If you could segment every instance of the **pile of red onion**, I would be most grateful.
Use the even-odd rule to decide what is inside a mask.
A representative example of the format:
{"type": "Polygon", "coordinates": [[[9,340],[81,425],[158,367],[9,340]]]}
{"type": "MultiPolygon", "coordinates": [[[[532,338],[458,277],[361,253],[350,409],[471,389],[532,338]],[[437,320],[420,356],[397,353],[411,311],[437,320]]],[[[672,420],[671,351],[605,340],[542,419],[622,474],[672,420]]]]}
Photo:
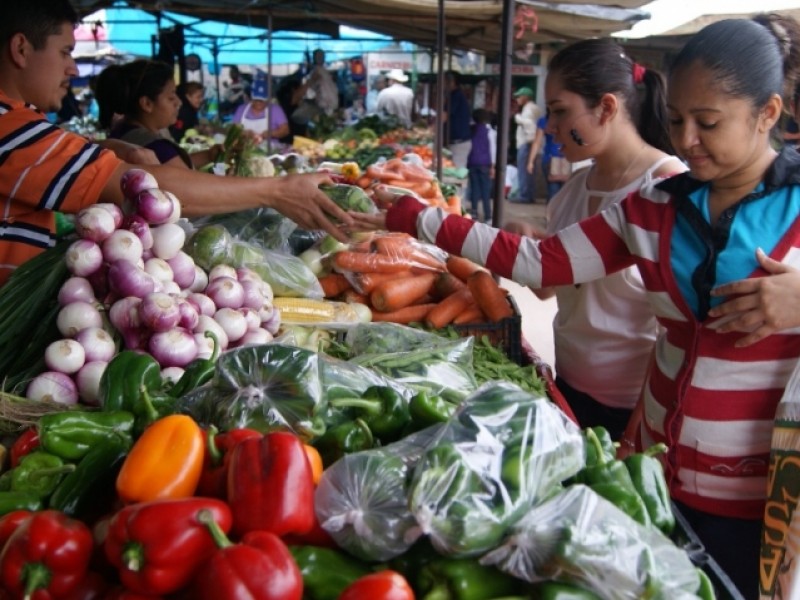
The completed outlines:
{"type": "Polygon", "coordinates": [[[121,348],[148,352],[160,363],[165,380],[177,381],[186,365],[196,358],[211,357],[214,342],[205,332],[214,332],[222,350],[243,345],[268,343],[280,326],[280,314],[272,305],[273,293],[270,285],[251,269],[219,265],[206,272],[182,249],[186,238],[185,229],[179,225],[180,203],[173,194],[159,189],[154,177],[142,169],[131,169],[122,176],[121,184],[126,200],[126,214],[114,204],[96,204],[76,214],[75,224],[79,238],[67,251],[66,260],[71,276],[59,291],[58,329],[63,337],[48,346],[44,357],[48,370],[35,377],[27,387],[26,396],[31,399],[97,405],[99,381],[105,367],[121,348]]]}

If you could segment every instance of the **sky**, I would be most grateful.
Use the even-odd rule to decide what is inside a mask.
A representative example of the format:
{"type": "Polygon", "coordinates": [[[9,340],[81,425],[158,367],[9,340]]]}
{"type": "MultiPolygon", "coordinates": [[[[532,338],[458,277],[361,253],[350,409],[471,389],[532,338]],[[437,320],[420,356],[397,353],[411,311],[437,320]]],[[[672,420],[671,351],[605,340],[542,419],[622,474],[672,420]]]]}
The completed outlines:
{"type": "Polygon", "coordinates": [[[745,13],[790,8],[800,8],[800,0],[656,0],[641,7],[641,10],[651,13],[651,19],[637,23],[630,29],[624,32],[625,38],[639,38],[662,33],[705,14],[728,13],[745,13]]]}

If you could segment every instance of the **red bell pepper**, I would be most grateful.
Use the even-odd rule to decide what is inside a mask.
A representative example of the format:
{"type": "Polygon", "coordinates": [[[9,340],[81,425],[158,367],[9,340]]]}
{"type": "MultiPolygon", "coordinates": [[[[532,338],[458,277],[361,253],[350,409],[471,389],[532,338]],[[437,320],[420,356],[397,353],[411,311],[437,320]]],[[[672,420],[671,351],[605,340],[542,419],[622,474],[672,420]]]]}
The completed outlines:
{"type": "Polygon", "coordinates": [[[92,534],[88,527],[80,521],[72,519],[56,510],[46,510],[35,513],[21,523],[8,540],[0,557],[0,586],[10,591],[14,597],[47,600],[65,596],[78,586],[86,575],[93,546],[92,534]]]}
{"type": "Polygon", "coordinates": [[[227,475],[232,448],[241,440],[251,438],[260,438],[263,434],[256,430],[244,428],[235,429],[222,433],[212,426],[206,431],[206,452],[204,458],[203,469],[195,496],[200,496],[226,499],[227,489],[227,475]]]}
{"type": "Polygon", "coordinates": [[[161,600],[161,596],[146,594],[141,594],[127,589],[121,586],[113,587],[104,597],[103,600],[161,600]]]}
{"type": "Polygon", "coordinates": [[[390,570],[384,570],[361,577],[350,585],[343,591],[338,600],[414,600],[415,596],[413,591],[406,579],[400,573],[390,570]]]}
{"type": "Polygon", "coordinates": [[[33,512],[26,510],[17,510],[6,514],[0,517],[0,552],[7,541],[16,530],[28,517],[32,516],[33,512]]]}
{"type": "Polygon", "coordinates": [[[10,466],[13,468],[19,465],[20,460],[25,456],[40,446],[40,442],[38,430],[35,426],[28,428],[21,433],[14,442],[9,450],[10,466]]]}
{"type": "Polygon", "coordinates": [[[251,438],[240,441],[233,449],[228,474],[228,500],[233,516],[233,531],[240,536],[250,531],[268,531],[280,536],[288,534],[305,534],[311,530],[315,522],[313,474],[301,440],[294,434],[287,432],[271,432],[260,438],[251,438]]]}
{"type": "Polygon", "coordinates": [[[193,579],[200,566],[215,552],[216,545],[206,525],[198,521],[198,515],[205,511],[216,521],[221,529],[226,532],[230,529],[232,520],[230,510],[222,500],[208,498],[183,498],[152,501],[131,505],[122,509],[112,517],[104,546],[106,557],[117,568],[122,584],[129,589],[142,594],[165,595],[181,589],[193,579]]]}
{"type": "Polygon", "coordinates": [[[58,599],[61,600],[107,600],[107,592],[110,585],[101,574],[95,571],[89,571],[80,583],[67,595],[58,599]]]}
{"type": "Polygon", "coordinates": [[[217,550],[196,577],[194,598],[201,600],[301,600],[303,595],[303,584],[302,575],[287,546],[273,533],[266,531],[253,531],[246,534],[238,544],[233,544],[218,525],[209,518],[208,528],[218,546],[217,550]]]}

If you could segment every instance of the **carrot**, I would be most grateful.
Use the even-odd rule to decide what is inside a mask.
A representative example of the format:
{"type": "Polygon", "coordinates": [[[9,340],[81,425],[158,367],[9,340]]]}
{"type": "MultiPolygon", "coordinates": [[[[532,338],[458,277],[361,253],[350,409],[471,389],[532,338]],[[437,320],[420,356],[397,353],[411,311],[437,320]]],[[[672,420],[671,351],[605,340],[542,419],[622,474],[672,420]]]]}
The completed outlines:
{"type": "Polygon", "coordinates": [[[356,184],[363,189],[370,187],[373,183],[373,179],[367,175],[363,175],[356,180],[356,184]]]}
{"type": "Polygon", "coordinates": [[[341,296],[342,301],[350,303],[355,302],[369,305],[369,300],[367,295],[359,292],[356,290],[351,288],[344,291],[341,296]]]}
{"type": "Polygon", "coordinates": [[[485,314],[490,322],[496,322],[508,317],[513,316],[513,310],[508,300],[506,291],[501,288],[490,273],[486,271],[478,271],[469,276],[467,283],[468,287],[471,291],[475,301],[485,314]]]}
{"type": "Polygon", "coordinates": [[[455,325],[477,323],[486,321],[486,316],[477,304],[478,303],[473,303],[453,319],[452,323],[455,325]]]}
{"type": "Polygon", "coordinates": [[[454,292],[439,302],[428,314],[425,319],[425,323],[429,328],[438,329],[444,327],[451,323],[455,317],[465,310],[474,301],[468,287],[454,292]]]}
{"type": "Polygon", "coordinates": [[[370,303],[376,310],[386,312],[396,310],[412,304],[427,294],[431,288],[436,276],[432,273],[428,273],[404,278],[395,278],[379,284],[370,294],[370,303]]]}
{"type": "Polygon", "coordinates": [[[338,296],[347,290],[352,288],[350,282],[345,276],[340,273],[333,272],[318,278],[320,284],[325,298],[333,298],[338,296]]]}
{"type": "Polygon", "coordinates": [[[386,312],[373,311],[372,321],[391,322],[400,324],[419,323],[424,321],[428,313],[439,304],[434,303],[424,304],[411,305],[394,311],[386,312]]]}
{"type": "Polygon", "coordinates": [[[358,252],[346,250],[338,251],[334,256],[332,261],[334,268],[341,273],[349,271],[365,273],[367,272],[398,273],[409,269],[406,262],[395,258],[372,252],[358,252]]]}
{"type": "Polygon", "coordinates": [[[364,294],[368,294],[379,284],[387,280],[411,276],[412,275],[411,270],[394,273],[383,273],[375,272],[357,273],[355,277],[355,286],[356,290],[364,294]]]}
{"type": "Polygon", "coordinates": [[[380,236],[373,239],[372,246],[375,251],[382,254],[395,257],[406,261],[411,266],[428,268],[433,270],[440,271],[444,270],[446,267],[442,261],[425,250],[417,241],[412,238],[389,236],[380,236]]]}
{"type": "Polygon", "coordinates": [[[483,270],[483,267],[468,259],[460,256],[450,255],[446,262],[447,270],[454,275],[463,281],[466,282],[471,274],[479,270],[483,270]]]}
{"type": "Polygon", "coordinates": [[[438,273],[432,290],[434,297],[440,300],[448,296],[452,293],[460,289],[464,289],[466,287],[466,283],[448,271],[438,273]]]}

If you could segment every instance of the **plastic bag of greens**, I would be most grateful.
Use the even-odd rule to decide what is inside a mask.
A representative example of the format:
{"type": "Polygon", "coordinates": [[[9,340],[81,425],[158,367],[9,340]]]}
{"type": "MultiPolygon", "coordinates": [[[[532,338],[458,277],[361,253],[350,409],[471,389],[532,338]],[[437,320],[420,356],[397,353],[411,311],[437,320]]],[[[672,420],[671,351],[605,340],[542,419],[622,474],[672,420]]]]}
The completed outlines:
{"type": "Polygon", "coordinates": [[[378,213],[378,208],[370,197],[366,194],[362,188],[358,186],[339,183],[322,186],[319,188],[335,203],[341,208],[346,211],[353,211],[370,214],[378,213]]]}
{"type": "Polygon", "coordinates": [[[287,242],[290,236],[297,228],[297,223],[270,208],[255,208],[229,213],[192,218],[191,223],[197,228],[209,225],[221,225],[235,238],[255,245],[259,247],[290,253],[290,248],[287,242]]]}
{"type": "Polygon", "coordinates": [[[642,598],[670,600],[695,598],[701,584],[699,575],[686,552],[655,528],[642,526],[613,504],[586,486],[576,483],[531,510],[513,527],[505,543],[481,558],[481,564],[495,565],[503,571],[530,582],[554,580],[575,584],[592,591],[605,600],[634,600],[642,598]]]}
{"type": "Polygon", "coordinates": [[[353,356],[351,362],[374,369],[414,389],[428,391],[452,402],[458,403],[478,388],[474,374],[473,365],[473,354],[474,338],[446,339],[431,333],[437,339],[412,349],[375,353],[360,353],[353,356]]]}
{"type": "Polygon", "coordinates": [[[443,554],[454,556],[477,556],[500,544],[507,532],[532,506],[557,492],[562,482],[577,473],[585,464],[583,437],[578,427],[548,399],[535,396],[512,384],[490,381],[464,400],[415,467],[410,489],[410,507],[423,531],[428,534],[434,547],[443,554]]]}
{"type": "Polygon", "coordinates": [[[234,239],[228,230],[221,224],[209,224],[198,227],[188,238],[183,249],[194,261],[198,266],[207,271],[220,264],[231,264],[231,249],[234,239]]]}
{"type": "Polygon", "coordinates": [[[235,241],[231,246],[232,265],[236,267],[247,267],[255,272],[272,287],[275,296],[320,299],[325,295],[318,279],[304,261],[293,255],[283,252],[261,248],[243,241],[235,241]]]}
{"type": "Polygon", "coordinates": [[[346,455],[325,470],[315,495],[316,513],[321,526],[330,534],[340,547],[357,557],[370,561],[388,560],[405,553],[422,534],[417,522],[409,509],[407,484],[410,471],[435,435],[439,426],[434,426],[381,448],[346,455]]]}
{"type": "Polygon", "coordinates": [[[371,322],[357,325],[348,329],[344,338],[344,342],[351,356],[379,354],[409,351],[427,347],[431,348],[445,346],[450,340],[439,335],[431,332],[401,324],[389,322],[371,322]]]}

